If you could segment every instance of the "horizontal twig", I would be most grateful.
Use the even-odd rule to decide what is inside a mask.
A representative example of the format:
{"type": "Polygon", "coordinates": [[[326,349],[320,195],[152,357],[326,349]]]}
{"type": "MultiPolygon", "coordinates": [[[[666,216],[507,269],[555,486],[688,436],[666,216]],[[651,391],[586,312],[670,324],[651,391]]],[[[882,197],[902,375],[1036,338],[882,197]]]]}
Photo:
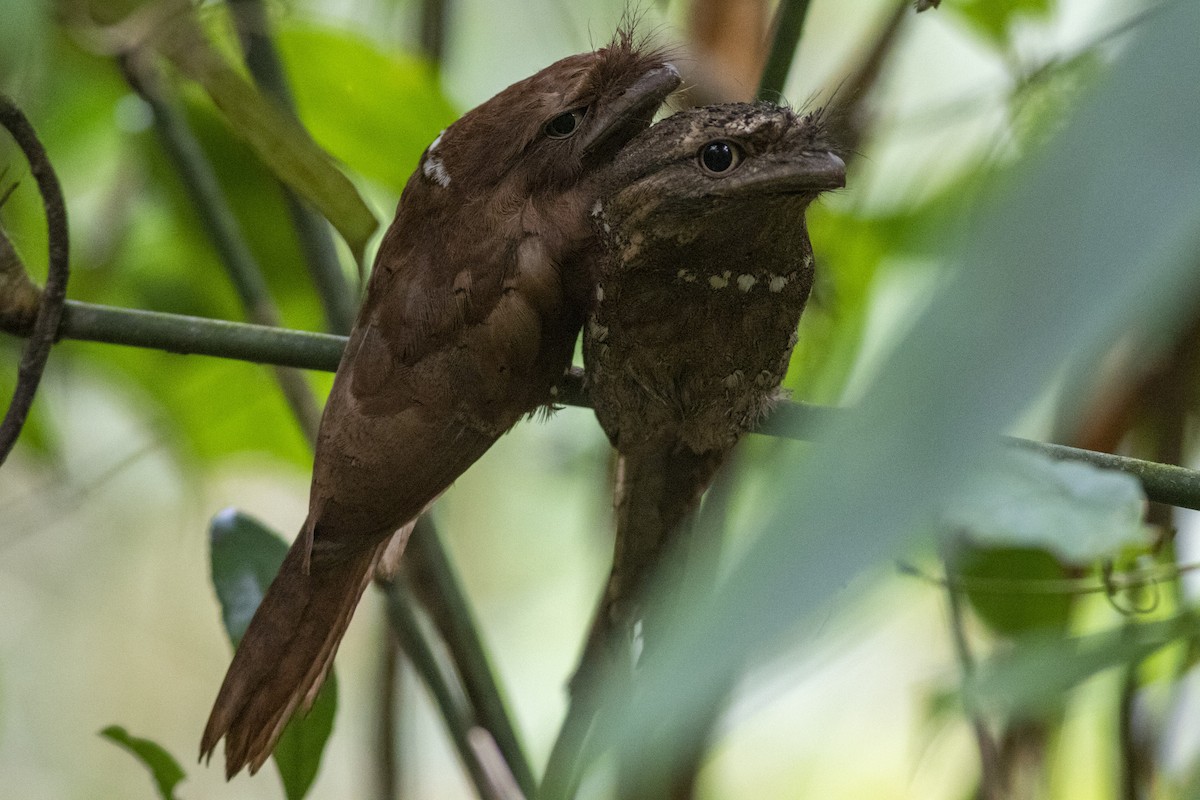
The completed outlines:
{"type": "MultiPolygon", "coordinates": [[[[58,338],[127,345],[185,354],[207,355],[272,365],[336,371],[347,337],[163,313],[126,309],[67,300],[58,338]]],[[[1186,468],[1014,437],[1004,437],[1010,444],[1043,453],[1053,458],[1086,462],[1102,468],[1124,472],[1138,478],[1149,500],[1200,511],[1200,472],[1186,468]]],[[[848,410],[790,402],[781,404],[757,432],[761,434],[797,440],[808,439],[813,431],[838,415],[852,413],[848,410]]],[[[591,407],[578,370],[570,371],[559,386],[556,400],[564,406],[591,407]]],[[[28,335],[28,330],[8,330],[18,335],[28,335]]]]}
{"type": "Polygon", "coordinates": [[[342,336],[181,315],[113,307],[68,300],[59,330],[59,338],[132,346],[183,354],[207,355],[268,365],[295,367],[325,371],[336,371],[347,338],[342,336]]]}

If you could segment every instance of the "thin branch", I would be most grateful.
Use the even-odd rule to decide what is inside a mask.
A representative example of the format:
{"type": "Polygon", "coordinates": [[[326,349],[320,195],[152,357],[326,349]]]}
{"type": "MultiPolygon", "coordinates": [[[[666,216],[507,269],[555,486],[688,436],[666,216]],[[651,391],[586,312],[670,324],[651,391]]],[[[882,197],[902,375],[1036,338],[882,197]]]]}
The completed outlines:
{"type": "Polygon", "coordinates": [[[445,55],[446,29],[449,0],[422,0],[420,5],[421,29],[421,49],[425,56],[434,66],[440,70],[445,55]]]}
{"type": "MultiPolygon", "coordinates": [[[[328,329],[333,332],[345,334],[350,331],[357,313],[358,299],[341,266],[328,223],[305,203],[285,184],[279,183],[305,260],[323,307],[328,329]]],[[[298,119],[295,103],[282,64],[270,35],[270,26],[262,0],[228,0],[238,34],[246,64],[256,84],[294,119],[298,119]]]]}
{"type": "Polygon", "coordinates": [[[773,41],[758,88],[757,97],[761,100],[777,100],[786,82],[803,30],[810,4],[809,0],[781,0],[773,26],[773,41]]]}
{"type": "Polygon", "coordinates": [[[408,570],[409,586],[429,613],[435,626],[445,641],[460,675],[466,693],[473,706],[480,725],[490,732],[522,792],[531,797],[536,789],[536,780],[498,683],[472,610],[437,529],[427,514],[418,520],[401,565],[408,570]]]}
{"type": "MultiPolygon", "coordinates": [[[[121,66],[129,84],[152,109],[156,131],[201,220],[238,295],[247,317],[254,323],[278,327],[283,320],[272,298],[263,273],[242,234],[238,223],[221,190],[215,172],[182,114],[163,95],[157,74],[148,58],[121,58],[121,66]]],[[[320,419],[319,407],[304,375],[292,369],[275,367],[275,375],[284,396],[309,443],[315,442],[320,419]]]]}
{"type": "MultiPolygon", "coordinates": [[[[1004,777],[997,746],[978,711],[968,708],[970,719],[978,750],[981,768],[980,785],[980,797],[984,800],[1001,800],[1005,796],[1004,777]]],[[[953,587],[947,586],[946,594],[948,603],[952,641],[964,686],[970,685],[975,669],[975,665],[964,630],[962,608],[958,593],[953,587]]],[[[946,568],[949,573],[950,559],[945,557],[946,568]]]]}
{"type": "Polygon", "coordinates": [[[1118,701],[1118,775],[1120,800],[1141,800],[1140,781],[1142,754],[1135,730],[1135,707],[1140,686],[1139,677],[1140,659],[1125,665],[1118,701]]]}
{"type": "MultiPolygon", "coordinates": [[[[69,300],[65,304],[59,338],[132,346],[176,353],[205,355],[270,365],[295,367],[331,372],[335,371],[346,343],[346,337],[334,335],[175,314],[120,308],[69,300]]],[[[10,333],[28,335],[27,331],[11,328],[10,333]]]]}
{"type": "MultiPolygon", "coordinates": [[[[336,371],[346,337],[180,315],[121,308],[68,300],[64,305],[58,338],[127,345],[178,353],[214,356],[258,363],[327,371],[336,371]]],[[[1059,459],[1085,462],[1101,468],[1123,472],[1139,479],[1149,500],[1200,511],[1200,474],[1197,470],[1014,437],[1000,437],[1003,442],[1059,459]]],[[[791,402],[781,404],[758,430],[759,434],[801,441],[809,439],[813,431],[850,410],[791,402]]],[[[557,402],[566,406],[590,407],[590,401],[582,387],[582,372],[572,369],[558,386],[557,402]]],[[[27,337],[29,329],[0,320],[0,330],[27,337]]]]}
{"type": "Polygon", "coordinates": [[[845,156],[857,155],[860,146],[873,122],[865,103],[866,97],[877,84],[883,72],[883,68],[898,41],[905,20],[909,18],[910,0],[892,0],[898,4],[885,22],[865,55],[859,59],[847,73],[835,96],[831,100],[834,141],[845,156]]]}
{"type": "Polygon", "coordinates": [[[401,716],[398,709],[399,697],[399,682],[402,675],[400,649],[389,622],[385,622],[383,634],[383,649],[380,667],[378,709],[379,715],[374,744],[375,756],[373,760],[377,777],[375,789],[380,800],[392,800],[398,796],[398,759],[401,716]]]}
{"type": "MultiPolygon", "coordinates": [[[[69,234],[66,209],[59,182],[47,155],[28,119],[6,96],[0,94],[0,124],[7,130],[25,155],[42,197],[47,223],[49,255],[49,270],[34,322],[18,368],[17,384],[10,404],[0,425],[0,465],[4,462],[14,446],[29,412],[60,324],[69,274],[69,234]]],[[[9,256],[16,258],[14,249],[9,256]]]]}
{"type": "Polygon", "coordinates": [[[471,740],[471,732],[477,725],[460,687],[452,683],[426,637],[412,635],[422,629],[411,601],[412,591],[405,586],[401,577],[381,586],[385,589],[387,616],[402,647],[425,682],[449,730],[450,736],[468,774],[480,797],[486,800],[503,800],[507,792],[494,786],[488,768],[480,761],[479,754],[471,740]]]}

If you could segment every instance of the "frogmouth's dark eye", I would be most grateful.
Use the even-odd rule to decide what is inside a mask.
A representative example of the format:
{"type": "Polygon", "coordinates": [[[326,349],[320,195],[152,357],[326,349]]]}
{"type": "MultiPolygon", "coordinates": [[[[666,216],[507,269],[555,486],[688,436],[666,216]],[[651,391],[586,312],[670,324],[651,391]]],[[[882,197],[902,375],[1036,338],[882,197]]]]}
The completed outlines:
{"type": "Polygon", "coordinates": [[[742,159],[742,150],[735,144],[726,140],[716,140],[707,143],[701,147],[698,155],[700,164],[704,170],[713,175],[719,175],[727,173],[736,168],[742,159]]]}
{"type": "Polygon", "coordinates": [[[558,115],[547,122],[544,129],[547,136],[558,139],[566,138],[575,133],[584,117],[586,112],[586,108],[578,108],[558,115]]]}

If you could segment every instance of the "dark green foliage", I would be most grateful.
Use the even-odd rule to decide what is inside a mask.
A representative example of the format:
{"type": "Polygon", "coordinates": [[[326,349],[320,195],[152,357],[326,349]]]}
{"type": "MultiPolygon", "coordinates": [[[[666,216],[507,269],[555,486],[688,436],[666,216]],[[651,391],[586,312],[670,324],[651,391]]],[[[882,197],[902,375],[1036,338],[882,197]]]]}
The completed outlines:
{"type": "Polygon", "coordinates": [[[161,800],[176,800],[175,787],[187,776],[173,756],[158,744],[148,739],[132,736],[123,727],[114,725],[103,729],[99,735],[108,739],[129,752],[149,769],[161,800]]]}

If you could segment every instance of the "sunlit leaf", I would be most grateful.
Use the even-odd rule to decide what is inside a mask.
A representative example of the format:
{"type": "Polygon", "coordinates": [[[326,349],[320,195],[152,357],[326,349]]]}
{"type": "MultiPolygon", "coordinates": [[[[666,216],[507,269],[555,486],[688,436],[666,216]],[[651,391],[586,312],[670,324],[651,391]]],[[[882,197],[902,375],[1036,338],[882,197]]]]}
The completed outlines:
{"type": "Polygon", "coordinates": [[[315,27],[283,27],[278,37],[302,120],[323,147],[357,171],[380,182],[398,194],[417,165],[422,150],[459,115],[442,94],[433,69],[423,60],[402,53],[381,51],[371,42],[349,33],[315,27]]]}
{"type": "MultiPolygon", "coordinates": [[[[210,528],[212,580],[220,602],[226,630],[234,644],[240,641],[267,588],[274,577],[287,551],[287,544],[275,533],[252,518],[234,509],[225,509],[213,518],[210,528]]],[[[335,673],[331,670],[309,713],[291,718],[273,753],[288,799],[299,800],[306,794],[317,774],[325,745],[331,733],[337,705],[337,686],[335,673]]]]}
{"type": "Polygon", "coordinates": [[[991,44],[1002,47],[1008,43],[1011,28],[1022,19],[1045,19],[1050,15],[1056,5],[1054,0],[1007,0],[1003,3],[992,0],[954,0],[943,7],[947,10],[951,10],[962,18],[975,31],[991,44]]]}
{"type": "Polygon", "coordinates": [[[262,95],[218,53],[191,15],[178,14],[163,35],[156,40],[157,47],[182,73],[202,86],[236,132],[247,141],[277,176],[303,196],[334,225],[358,259],[362,259],[367,242],[379,224],[348,179],[336,168],[328,157],[289,116],[262,95]]]}
{"type": "Polygon", "coordinates": [[[114,725],[103,729],[100,734],[129,752],[149,769],[158,791],[159,797],[163,800],[175,800],[174,788],[187,776],[176,760],[162,747],[151,740],[130,735],[123,727],[114,725]]]}

